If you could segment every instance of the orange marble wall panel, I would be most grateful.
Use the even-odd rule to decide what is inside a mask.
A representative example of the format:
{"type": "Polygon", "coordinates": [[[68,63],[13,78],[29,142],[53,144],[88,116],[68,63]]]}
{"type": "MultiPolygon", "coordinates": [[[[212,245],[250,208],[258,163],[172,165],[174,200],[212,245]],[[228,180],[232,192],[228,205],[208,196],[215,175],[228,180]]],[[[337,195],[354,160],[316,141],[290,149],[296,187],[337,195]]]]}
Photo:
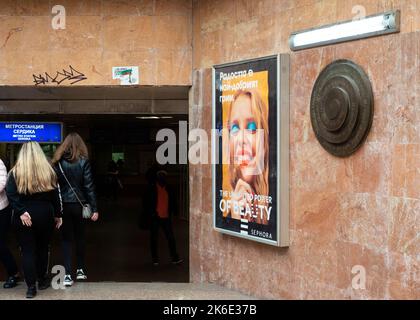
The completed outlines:
{"type": "Polygon", "coordinates": [[[51,13],[52,4],[48,1],[40,0],[27,0],[11,1],[3,0],[0,6],[0,56],[7,60],[8,64],[2,63],[0,71],[0,85],[33,85],[32,74],[49,73],[65,68],[68,64],[81,66],[85,71],[87,79],[76,85],[103,85],[116,84],[120,82],[112,80],[112,67],[134,65],[140,67],[140,85],[190,85],[192,65],[192,1],[182,0],[173,2],[153,0],[127,0],[123,1],[103,0],[84,1],[78,0],[65,0],[59,3],[66,8],[66,22],[65,29],[54,30],[51,24],[54,14],[51,13]],[[42,52],[42,57],[48,57],[48,62],[31,59],[19,60],[25,56],[40,56],[37,52],[42,52]],[[17,51],[25,51],[25,54],[16,54],[17,51]]]}
{"type": "Polygon", "coordinates": [[[154,0],[102,0],[103,15],[116,15],[120,16],[135,15],[154,15],[154,0]]]}
{"type": "Polygon", "coordinates": [[[406,178],[407,174],[406,161],[407,157],[406,152],[406,145],[396,145],[393,146],[391,162],[392,167],[391,168],[391,195],[397,197],[401,197],[406,196],[405,187],[406,189],[406,178]]]}
{"type": "Polygon", "coordinates": [[[396,98],[393,92],[385,92],[380,94],[376,94],[374,97],[374,114],[373,121],[374,125],[372,126],[371,131],[368,137],[368,142],[384,143],[382,144],[390,145],[393,135],[395,119],[389,115],[393,113],[396,98]]]}
{"type": "Polygon", "coordinates": [[[186,48],[191,47],[191,21],[190,17],[186,16],[160,16],[155,18],[155,46],[158,48],[186,48]]]}
{"type": "Polygon", "coordinates": [[[352,161],[353,165],[353,181],[354,191],[360,193],[379,193],[389,195],[390,183],[390,173],[391,167],[389,159],[391,158],[391,151],[388,146],[380,143],[370,143],[368,142],[363,145],[359,151],[359,156],[355,156],[352,161]]]}
{"type": "Polygon", "coordinates": [[[4,15],[9,16],[14,15],[17,13],[16,6],[16,1],[14,0],[3,0],[0,7],[0,16],[4,15]]]}
{"type": "Polygon", "coordinates": [[[362,246],[382,252],[386,252],[388,247],[387,244],[389,237],[389,228],[392,218],[392,202],[389,197],[381,195],[377,195],[366,193],[347,193],[341,195],[340,208],[334,212],[337,217],[336,233],[339,240],[352,243],[356,243],[362,246]]]}
{"type": "MultiPolygon", "coordinates": [[[[50,3],[52,8],[53,5],[58,4],[64,6],[66,11],[66,15],[71,16],[97,16],[102,14],[102,7],[101,0],[91,0],[87,1],[83,0],[62,0],[57,3],[50,3]]],[[[51,14],[51,8],[49,10],[51,14]]]]}
{"type": "Polygon", "coordinates": [[[235,48],[234,25],[230,24],[226,24],[223,29],[218,29],[213,31],[207,32],[202,34],[202,37],[198,40],[200,43],[201,54],[197,57],[196,55],[194,59],[198,58],[201,63],[205,63],[209,67],[221,63],[228,61],[233,61],[236,54],[235,48]]]}
{"type": "Polygon", "coordinates": [[[180,15],[181,16],[191,16],[192,14],[192,1],[190,0],[155,0],[155,15],[158,16],[163,15],[176,16],[180,15]]]}
{"type": "Polygon", "coordinates": [[[418,262],[418,258],[415,256],[408,256],[403,254],[393,253],[389,253],[389,277],[388,290],[390,299],[405,300],[420,299],[420,290],[419,286],[420,280],[420,268],[418,262]]]}
{"type": "Polygon", "coordinates": [[[408,144],[407,147],[407,159],[406,166],[408,170],[406,183],[407,193],[407,198],[420,199],[420,144],[408,144]]]}
{"type": "Polygon", "coordinates": [[[420,243],[418,231],[418,227],[420,224],[420,200],[410,199],[393,198],[392,201],[390,211],[391,215],[389,223],[389,229],[390,235],[388,241],[390,251],[406,255],[415,258],[418,254],[418,250],[420,243]]]}
{"type": "Polygon", "coordinates": [[[89,49],[97,49],[101,47],[102,43],[101,34],[102,36],[102,19],[98,16],[91,17],[77,16],[70,16],[66,18],[66,29],[62,30],[54,30],[48,25],[43,26],[49,32],[49,41],[44,41],[45,46],[48,42],[50,50],[63,49],[78,49],[82,50],[89,49]]]}
{"type": "Polygon", "coordinates": [[[272,53],[276,44],[276,38],[278,34],[276,31],[277,23],[274,15],[267,15],[264,19],[249,21],[245,21],[237,24],[235,30],[235,59],[242,59],[247,56],[250,57],[268,55],[272,53]],[[253,35],[252,37],[248,35],[253,35]]]}
{"type": "Polygon", "coordinates": [[[203,103],[205,106],[209,106],[211,110],[213,102],[212,101],[212,92],[209,90],[206,89],[210,86],[212,86],[212,69],[208,68],[209,69],[204,69],[203,74],[203,80],[202,85],[203,83],[202,89],[203,99],[203,103]]]}
{"type": "MultiPolygon", "coordinates": [[[[5,63],[0,71],[1,77],[5,77],[3,81],[7,81],[10,85],[34,85],[34,81],[33,74],[37,74],[47,72],[49,71],[49,51],[45,50],[29,51],[31,50],[14,50],[5,52],[2,55],[0,52],[0,60],[5,63]],[[15,65],[16,60],[22,61],[22,63],[15,65]],[[10,65],[14,65],[14,68],[10,68],[10,65]]],[[[4,63],[0,63],[1,66],[4,63]]]]}
{"type": "Polygon", "coordinates": [[[200,32],[209,32],[213,31],[217,29],[223,29],[226,23],[229,22],[235,24],[235,1],[230,1],[220,0],[208,1],[194,0],[193,5],[194,10],[193,14],[194,16],[198,15],[200,20],[200,32]]]}
{"type": "Polygon", "coordinates": [[[23,18],[22,29],[22,43],[21,50],[40,51],[47,50],[49,42],[49,32],[44,32],[34,33],[33,30],[48,29],[50,25],[51,21],[48,17],[40,16],[29,16],[23,18]]]}
{"type": "Polygon", "coordinates": [[[22,48],[23,44],[23,29],[24,19],[23,17],[5,16],[0,16],[0,24],[3,28],[0,28],[0,47],[2,52],[17,50],[22,48]]]}
{"type": "Polygon", "coordinates": [[[191,63],[192,58],[191,54],[191,50],[187,49],[176,50],[160,49],[156,49],[156,67],[157,85],[164,85],[170,83],[180,85],[187,85],[191,83],[191,63]]]}
{"type": "Polygon", "coordinates": [[[397,196],[418,199],[420,198],[420,187],[419,189],[420,181],[420,173],[419,169],[420,157],[420,144],[400,144],[395,146],[393,155],[392,156],[392,178],[391,182],[392,188],[392,195],[397,196]]]}
{"type": "Polygon", "coordinates": [[[50,1],[48,0],[17,0],[13,1],[16,3],[15,11],[17,15],[32,16],[49,16],[51,13],[50,1]]]}
{"type": "Polygon", "coordinates": [[[149,48],[154,46],[150,45],[154,42],[153,17],[149,16],[132,16],[128,17],[120,16],[108,16],[103,19],[103,26],[104,30],[103,37],[103,42],[104,50],[109,51],[117,51],[132,50],[142,48],[149,48]]]}

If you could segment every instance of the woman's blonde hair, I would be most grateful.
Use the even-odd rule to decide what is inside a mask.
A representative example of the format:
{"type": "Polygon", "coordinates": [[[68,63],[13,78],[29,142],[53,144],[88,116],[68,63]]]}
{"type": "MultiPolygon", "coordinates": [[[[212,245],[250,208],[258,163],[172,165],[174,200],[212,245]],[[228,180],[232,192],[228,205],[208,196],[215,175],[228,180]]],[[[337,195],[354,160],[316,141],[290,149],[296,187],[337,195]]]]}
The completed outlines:
{"type": "Polygon", "coordinates": [[[75,132],[70,132],[67,136],[62,143],[57,149],[52,160],[52,164],[59,162],[65,153],[68,153],[70,162],[74,162],[82,158],[88,159],[88,150],[86,145],[80,135],[75,132]]]}
{"type": "Polygon", "coordinates": [[[19,153],[17,161],[11,172],[15,179],[18,191],[21,194],[31,194],[50,191],[57,187],[57,176],[54,170],[48,161],[38,142],[28,142],[23,144],[19,153]]]}
{"type": "MultiPolygon", "coordinates": [[[[257,90],[250,89],[248,90],[240,90],[235,93],[234,98],[230,105],[228,118],[230,123],[231,113],[235,102],[239,97],[244,96],[249,97],[251,102],[251,111],[257,123],[257,129],[264,129],[264,138],[263,145],[259,145],[261,144],[260,134],[256,138],[257,149],[257,157],[262,156],[258,154],[259,150],[263,150],[263,170],[261,174],[257,175],[254,182],[251,186],[256,195],[268,195],[269,189],[268,183],[269,155],[269,137],[268,114],[268,109],[261,96],[257,90]]],[[[230,180],[230,184],[234,190],[238,181],[241,177],[241,171],[235,164],[232,152],[230,152],[229,170],[230,180]]],[[[266,224],[267,222],[266,218],[262,221],[258,221],[258,223],[266,224]]]]}

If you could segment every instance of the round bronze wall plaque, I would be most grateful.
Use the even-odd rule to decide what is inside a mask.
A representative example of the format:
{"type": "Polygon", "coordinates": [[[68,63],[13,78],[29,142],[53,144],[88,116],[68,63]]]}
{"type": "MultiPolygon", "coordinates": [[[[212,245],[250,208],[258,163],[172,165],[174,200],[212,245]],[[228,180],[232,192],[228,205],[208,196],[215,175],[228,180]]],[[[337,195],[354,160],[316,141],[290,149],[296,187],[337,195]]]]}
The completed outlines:
{"type": "Polygon", "coordinates": [[[364,142],[370,130],[373,119],[373,94],[371,84],[367,75],[362,68],[351,61],[347,60],[337,60],[326,67],[321,73],[315,83],[312,94],[310,110],[312,126],[316,136],[323,148],[333,155],[339,157],[347,157],[354,153],[364,142]]]}

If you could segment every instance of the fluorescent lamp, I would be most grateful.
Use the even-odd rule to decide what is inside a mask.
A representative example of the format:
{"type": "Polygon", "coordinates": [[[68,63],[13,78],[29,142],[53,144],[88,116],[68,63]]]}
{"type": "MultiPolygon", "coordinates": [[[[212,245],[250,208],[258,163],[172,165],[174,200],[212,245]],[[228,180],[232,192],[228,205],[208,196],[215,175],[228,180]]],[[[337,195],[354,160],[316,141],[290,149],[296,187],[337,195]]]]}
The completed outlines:
{"type": "Polygon", "coordinates": [[[294,51],[348,41],[360,39],[392,33],[396,33],[400,31],[400,11],[398,10],[376,15],[370,16],[360,20],[348,21],[340,23],[302,31],[292,33],[289,40],[291,50],[294,51]]]}
{"type": "Polygon", "coordinates": [[[151,120],[160,119],[160,117],[154,116],[142,116],[138,117],[135,118],[139,119],[146,120],[151,120]]]}
{"type": "Polygon", "coordinates": [[[172,116],[138,116],[135,118],[143,120],[149,120],[166,119],[171,119],[174,117],[172,116]]]}

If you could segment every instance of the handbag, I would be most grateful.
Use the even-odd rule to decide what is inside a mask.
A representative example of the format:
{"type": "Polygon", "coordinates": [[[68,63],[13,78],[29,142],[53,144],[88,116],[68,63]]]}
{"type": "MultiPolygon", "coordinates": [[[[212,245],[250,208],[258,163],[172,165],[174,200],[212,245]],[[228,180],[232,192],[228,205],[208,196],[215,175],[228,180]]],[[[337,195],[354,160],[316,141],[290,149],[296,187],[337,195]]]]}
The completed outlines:
{"type": "Polygon", "coordinates": [[[65,179],[69,186],[72,191],[80,204],[81,204],[82,208],[82,217],[86,219],[91,219],[93,215],[92,209],[90,205],[91,204],[83,204],[82,202],[79,198],[77,194],[70,183],[65,174],[62,168],[60,163],[58,163],[60,170],[65,179]]]}

